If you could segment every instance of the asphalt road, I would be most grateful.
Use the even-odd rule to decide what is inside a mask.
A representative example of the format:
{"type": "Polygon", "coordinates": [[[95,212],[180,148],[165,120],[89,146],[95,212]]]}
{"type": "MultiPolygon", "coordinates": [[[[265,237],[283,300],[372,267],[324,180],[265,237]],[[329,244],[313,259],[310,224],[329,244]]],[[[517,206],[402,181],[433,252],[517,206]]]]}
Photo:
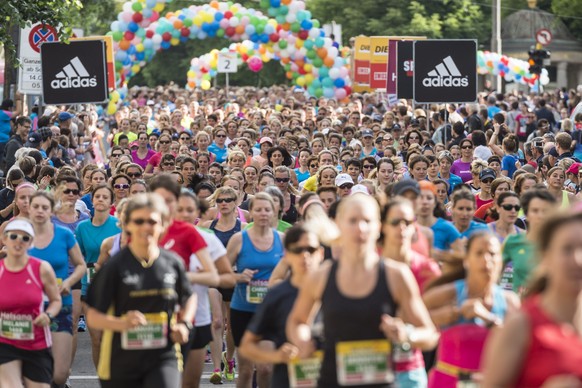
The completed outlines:
{"type": "MultiPolygon", "coordinates": [[[[73,388],[99,388],[100,386],[91,357],[91,347],[89,333],[78,333],[78,343],[76,356],[73,364],[72,373],[70,377],[71,384],[73,388]]],[[[209,379],[212,372],[212,364],[206,364],[200,387],[206,388],[215,387],[217,386],[209,383],[209,379]]],[[[219,386],[226,388],[236,386],[232,383],[225,383],[219,386]]]]}

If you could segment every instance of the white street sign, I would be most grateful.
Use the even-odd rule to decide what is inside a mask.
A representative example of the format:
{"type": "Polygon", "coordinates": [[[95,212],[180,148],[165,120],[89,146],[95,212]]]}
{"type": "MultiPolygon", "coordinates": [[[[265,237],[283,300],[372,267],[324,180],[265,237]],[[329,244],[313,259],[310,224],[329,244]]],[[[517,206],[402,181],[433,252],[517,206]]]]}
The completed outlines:
{"type": "Polygon", "coordinates": [[[237,53],[226,52],[226,53],[221,52],[218,54],[218,58],[217,73],[236,73],[238,69],[237,68],[237,61],[238,63],[237,53]]]}
{"type": "Polygon", "coordinates": [[[37,95],[42,95],[42,71],[40,53],[40,45],[45,42],[54,42],[58,41],[58,36],[56,31],[53,27],[36,23],[29,27],[22,29],[20,33],[19,58],[22,66],[19,70],[19,91],[22,93],[37,95]]]}
{"type": "Polygon", "coordinates": [[[543,28],[545,29],[541,29],[536,32],[536,42],[542,45],[545,46],[550,44],[552,40],[552,34],[550,30],[543,28]]]}

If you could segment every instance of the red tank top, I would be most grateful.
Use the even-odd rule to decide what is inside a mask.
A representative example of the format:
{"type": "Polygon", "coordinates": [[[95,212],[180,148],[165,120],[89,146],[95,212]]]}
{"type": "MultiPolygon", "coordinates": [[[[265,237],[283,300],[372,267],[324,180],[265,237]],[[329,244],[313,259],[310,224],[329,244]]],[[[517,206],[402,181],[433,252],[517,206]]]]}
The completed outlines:
{"type": "Polygon", "coordinates": [[[522,309],[528,317],[530,324],[530,332],[529,347],[525,356],[523,366],[515,385],[517,387],[541,387],[548,378],[559,375],[573,375],[582,380],[582,338],[569,326],[555,322],[542,310],[540,295],[525,301],[522,309]]]}
{"type": "Polygon", "coordinates": [[[39,350],[48,348],[52,346],[49,326],[41,327],[33,325],[32,321],[44,310],[43,293],[44,287],[41,280],[40,272],[41,260],[30,257],[26,266],[18,272],[11,272],[6,268],[4,260],[0,260],[0,342],[25,350],[39,350]]]}
{"type": "Polygon", "coordinates": [[[422,231],[419,225],[415,223],[416,234],[414,238],[412,243],[411,248],[418,253],[426,257],[430,257],[430,248],[428,240],[422,231]]]}

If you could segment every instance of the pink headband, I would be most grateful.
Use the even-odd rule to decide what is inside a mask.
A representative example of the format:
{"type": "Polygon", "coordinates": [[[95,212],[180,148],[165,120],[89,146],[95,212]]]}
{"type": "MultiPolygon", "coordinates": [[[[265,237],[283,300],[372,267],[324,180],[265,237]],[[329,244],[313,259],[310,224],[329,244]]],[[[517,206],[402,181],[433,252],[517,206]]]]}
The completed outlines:
{"type": "Polygon", "coordinates": [[[16,193],[20,190],[24,188],[31,188],[35,190],[36,190],[35,186],[32,184],[28,182],[23,182],[16,187],[15,192],[16,193]]]}

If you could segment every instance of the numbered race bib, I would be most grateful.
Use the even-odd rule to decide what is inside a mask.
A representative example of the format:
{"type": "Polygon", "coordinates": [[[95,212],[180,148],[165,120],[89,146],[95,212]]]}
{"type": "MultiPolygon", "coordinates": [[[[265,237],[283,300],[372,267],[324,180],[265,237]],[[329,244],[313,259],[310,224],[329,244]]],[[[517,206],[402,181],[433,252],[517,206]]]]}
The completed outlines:
{"type": "Polygon", "coordinates": [[[261,304],[268,291],[268,280],[253,280],[247,285],[246,292],[246,299],[248,303],[257,304],[261,304]]]}
{"type": "Polygon", "coordinates": [[[0,316],[0,336],[7,339],[16,340],[34,340],[33,319],[31,315],[23,314],[1,313],[0,316]]]}
{"type": "Polygon", "coordinates": [[[125,331],[121,335],[121,341],[122,349],[127,350],[134,350],[155,349],[166,348],[168,341],[167,337],[168,333],[168,316],[166,312],[156,313],[144,314],[148,324],[125,331]]]}
{"type": "Polygon", "coordinates": [[[312,357],[305,359],[300,359],[298,358],[293,360],[288,363],[288,371],[290,387],[293,388],[313,388],[317,387],[317,380],[319,379],[321,366],[323,358],[323,351],[318,351],[314,353],[312,357]]]}
{"type": "Polygon", "coordinates": [[[359,341],[341,342],[336,345],[336,358],[338,378],[339,385],[348,386],[367,384],[379,384],[392,383],[394,380],[394,373],[391,358],[391,344],[386,340],[368,340],[366,341],[359,341]]]}
{"type": "Polygon", "coordinates": [[[512,262],[508,262],[504,269],[503,269],[501,278],[499,283],[501,288],[505,290],[512,291],[513,289],[513,264],[512,262]]]}
{"type": "Polygon", "coordinates": [[[94,277],[96,272],[96,268],[94,267],[87,267],[86,274],[86,280],[89,285],[92,281],[94,277]]]}

